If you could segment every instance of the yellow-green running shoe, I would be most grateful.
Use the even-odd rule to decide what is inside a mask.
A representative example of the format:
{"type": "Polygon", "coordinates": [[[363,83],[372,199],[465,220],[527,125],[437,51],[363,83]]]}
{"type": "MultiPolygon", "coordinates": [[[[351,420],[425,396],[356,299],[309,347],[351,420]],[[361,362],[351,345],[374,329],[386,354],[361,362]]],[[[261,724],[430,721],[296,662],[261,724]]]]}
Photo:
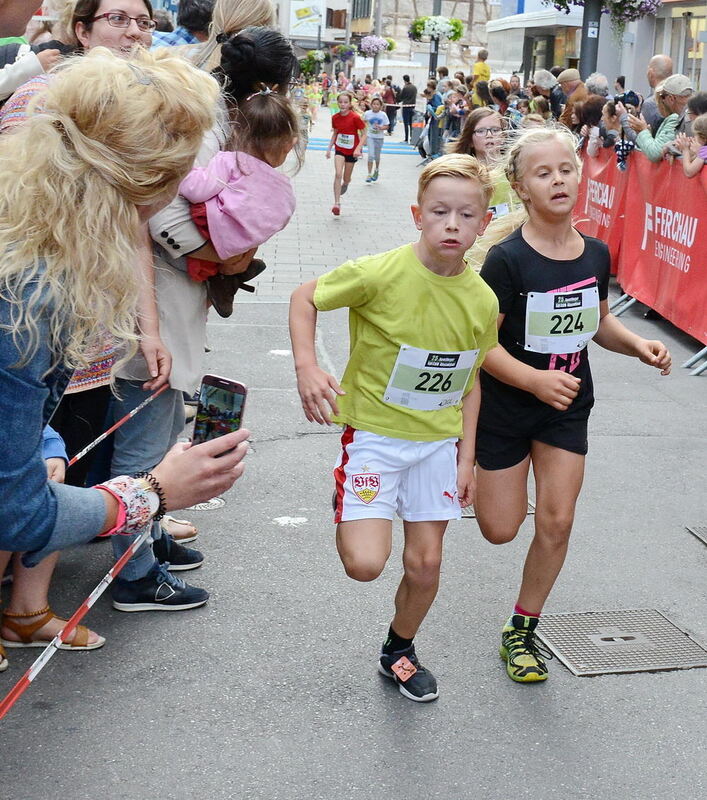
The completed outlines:
{"type": "Polygon", "coordinates": [[[543,681],[548,678],[548,670],[544,659],[551,659],[553,654],[539,643],[534,632],[539,620],[535,617],[527,617],[515,613],[505,624],[502,631],[502,641],[499,651],[501,658],[505,660],[507,672],[510,678],[517,682],[532,682],[543,681]]]}

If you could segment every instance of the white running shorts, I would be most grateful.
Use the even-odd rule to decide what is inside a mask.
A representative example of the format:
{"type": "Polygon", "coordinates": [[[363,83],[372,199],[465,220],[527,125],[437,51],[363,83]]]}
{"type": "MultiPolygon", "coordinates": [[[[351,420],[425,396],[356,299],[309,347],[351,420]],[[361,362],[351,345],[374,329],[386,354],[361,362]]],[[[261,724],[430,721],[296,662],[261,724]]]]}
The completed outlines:
{"type": "Polygon", "coordinates": [[[397,513],[404,521],[441,521],[461,518],[461,512],[457,490],[457,438],[426,442],[417,442],[388,437],[346,426],[342,436],[342,450],[334,470],[335,486],[334,508],[335,512],[335,523],[370,518],[393,519],[397,513]]]}

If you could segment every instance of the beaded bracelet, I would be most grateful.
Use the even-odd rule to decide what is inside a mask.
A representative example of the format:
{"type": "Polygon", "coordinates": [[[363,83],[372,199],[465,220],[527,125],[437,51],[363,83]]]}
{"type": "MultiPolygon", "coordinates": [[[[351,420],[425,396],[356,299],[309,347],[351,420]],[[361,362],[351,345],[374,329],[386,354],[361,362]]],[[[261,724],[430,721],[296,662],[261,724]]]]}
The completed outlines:
{"type": "Polygon", "coordinates": [[[166,512],[166,503],[164,491],[159,483],[152,473],[144,471],[142,471],[135,474],[135,478],[141,478],[148,482],[157,495],[159,502],[157,511],[153,518],[154,521],[158,521],[162,519],[166,512]]]}

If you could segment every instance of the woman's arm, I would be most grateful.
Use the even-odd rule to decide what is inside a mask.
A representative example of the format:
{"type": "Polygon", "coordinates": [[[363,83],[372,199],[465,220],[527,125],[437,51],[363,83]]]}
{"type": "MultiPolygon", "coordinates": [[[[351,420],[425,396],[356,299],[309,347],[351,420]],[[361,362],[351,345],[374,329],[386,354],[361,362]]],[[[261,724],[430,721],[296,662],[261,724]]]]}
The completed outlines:
{"type": "Polygon", "coordinates": [[[159,321],[154,288],[154,267],[151,240],[148,227],[145,223],[142,229],[141,243],[138,253],[142,276],[138,301],[138,327],[140,335],[140,349],[147,365],[151,380],[144,383],[142,388],[146,391],[155,391],[169,381],[172,363],[171,355],[160,338],[159,321]]]}
{"type": "Polygon", "coordinates": [[[674,133],[679,119],[677,114],[672,114],[664,120],[657,132],[655,138],[651,136],[647,123],[643,120],[633,117],[629,121],[633,128],[638,131],[636,142],[638,147],[651,161],[656,162],[661,160],[663,153],[663,146],[674,140],[674,133]]]}
{"type": "MultiPolygon", "coordinates": [[[[199,251],[208,241],[200,232],[192,220],[189,202],[178,194],[166,208],[154,215],[149,221],[149,228],[152,239],[164,249],[172,262],[176,261],[177,267],[182,256],[190,255],[201,258],[208,258],[199,251]]],[[[207,166],[224,144],[220,125],[218,124],[207,133],[195,160],[194,166],[207,166]]],[[[185,266],[179,268],[186,270],[185,266]]]]}

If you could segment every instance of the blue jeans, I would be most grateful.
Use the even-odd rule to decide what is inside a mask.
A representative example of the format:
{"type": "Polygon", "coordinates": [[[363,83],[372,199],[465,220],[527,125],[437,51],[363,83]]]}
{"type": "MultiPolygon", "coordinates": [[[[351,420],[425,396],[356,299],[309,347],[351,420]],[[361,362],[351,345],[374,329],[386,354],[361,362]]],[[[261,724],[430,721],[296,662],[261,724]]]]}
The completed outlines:
{"type": "MultiPolygon", "coordinates": [[[[114,448],[111,466],[111,477],[150,470],[162,460],[167,452],[175,443],[185,424],[183,396],[178,390],[167,389],[134,417],[128,421],[115,432],[114,448]]],[[[117,388],[120,399],[113,397],[109,411],[109,424],[112,425],[146,399],[151,394],[140,387],[143,383],[118,379],[117,388]]],[[[126,580],[133,581],[145,576],[156,563],[150,542],[142,545],[126,564],[119,575],[126,580]]],[[[128,549],[137,536],[115,535],[111,537],[114,556],[118,559],[128,549]]],[[[152,538],[157,539],[161,534],[160,522],[153,523],[152,538]]]]}

